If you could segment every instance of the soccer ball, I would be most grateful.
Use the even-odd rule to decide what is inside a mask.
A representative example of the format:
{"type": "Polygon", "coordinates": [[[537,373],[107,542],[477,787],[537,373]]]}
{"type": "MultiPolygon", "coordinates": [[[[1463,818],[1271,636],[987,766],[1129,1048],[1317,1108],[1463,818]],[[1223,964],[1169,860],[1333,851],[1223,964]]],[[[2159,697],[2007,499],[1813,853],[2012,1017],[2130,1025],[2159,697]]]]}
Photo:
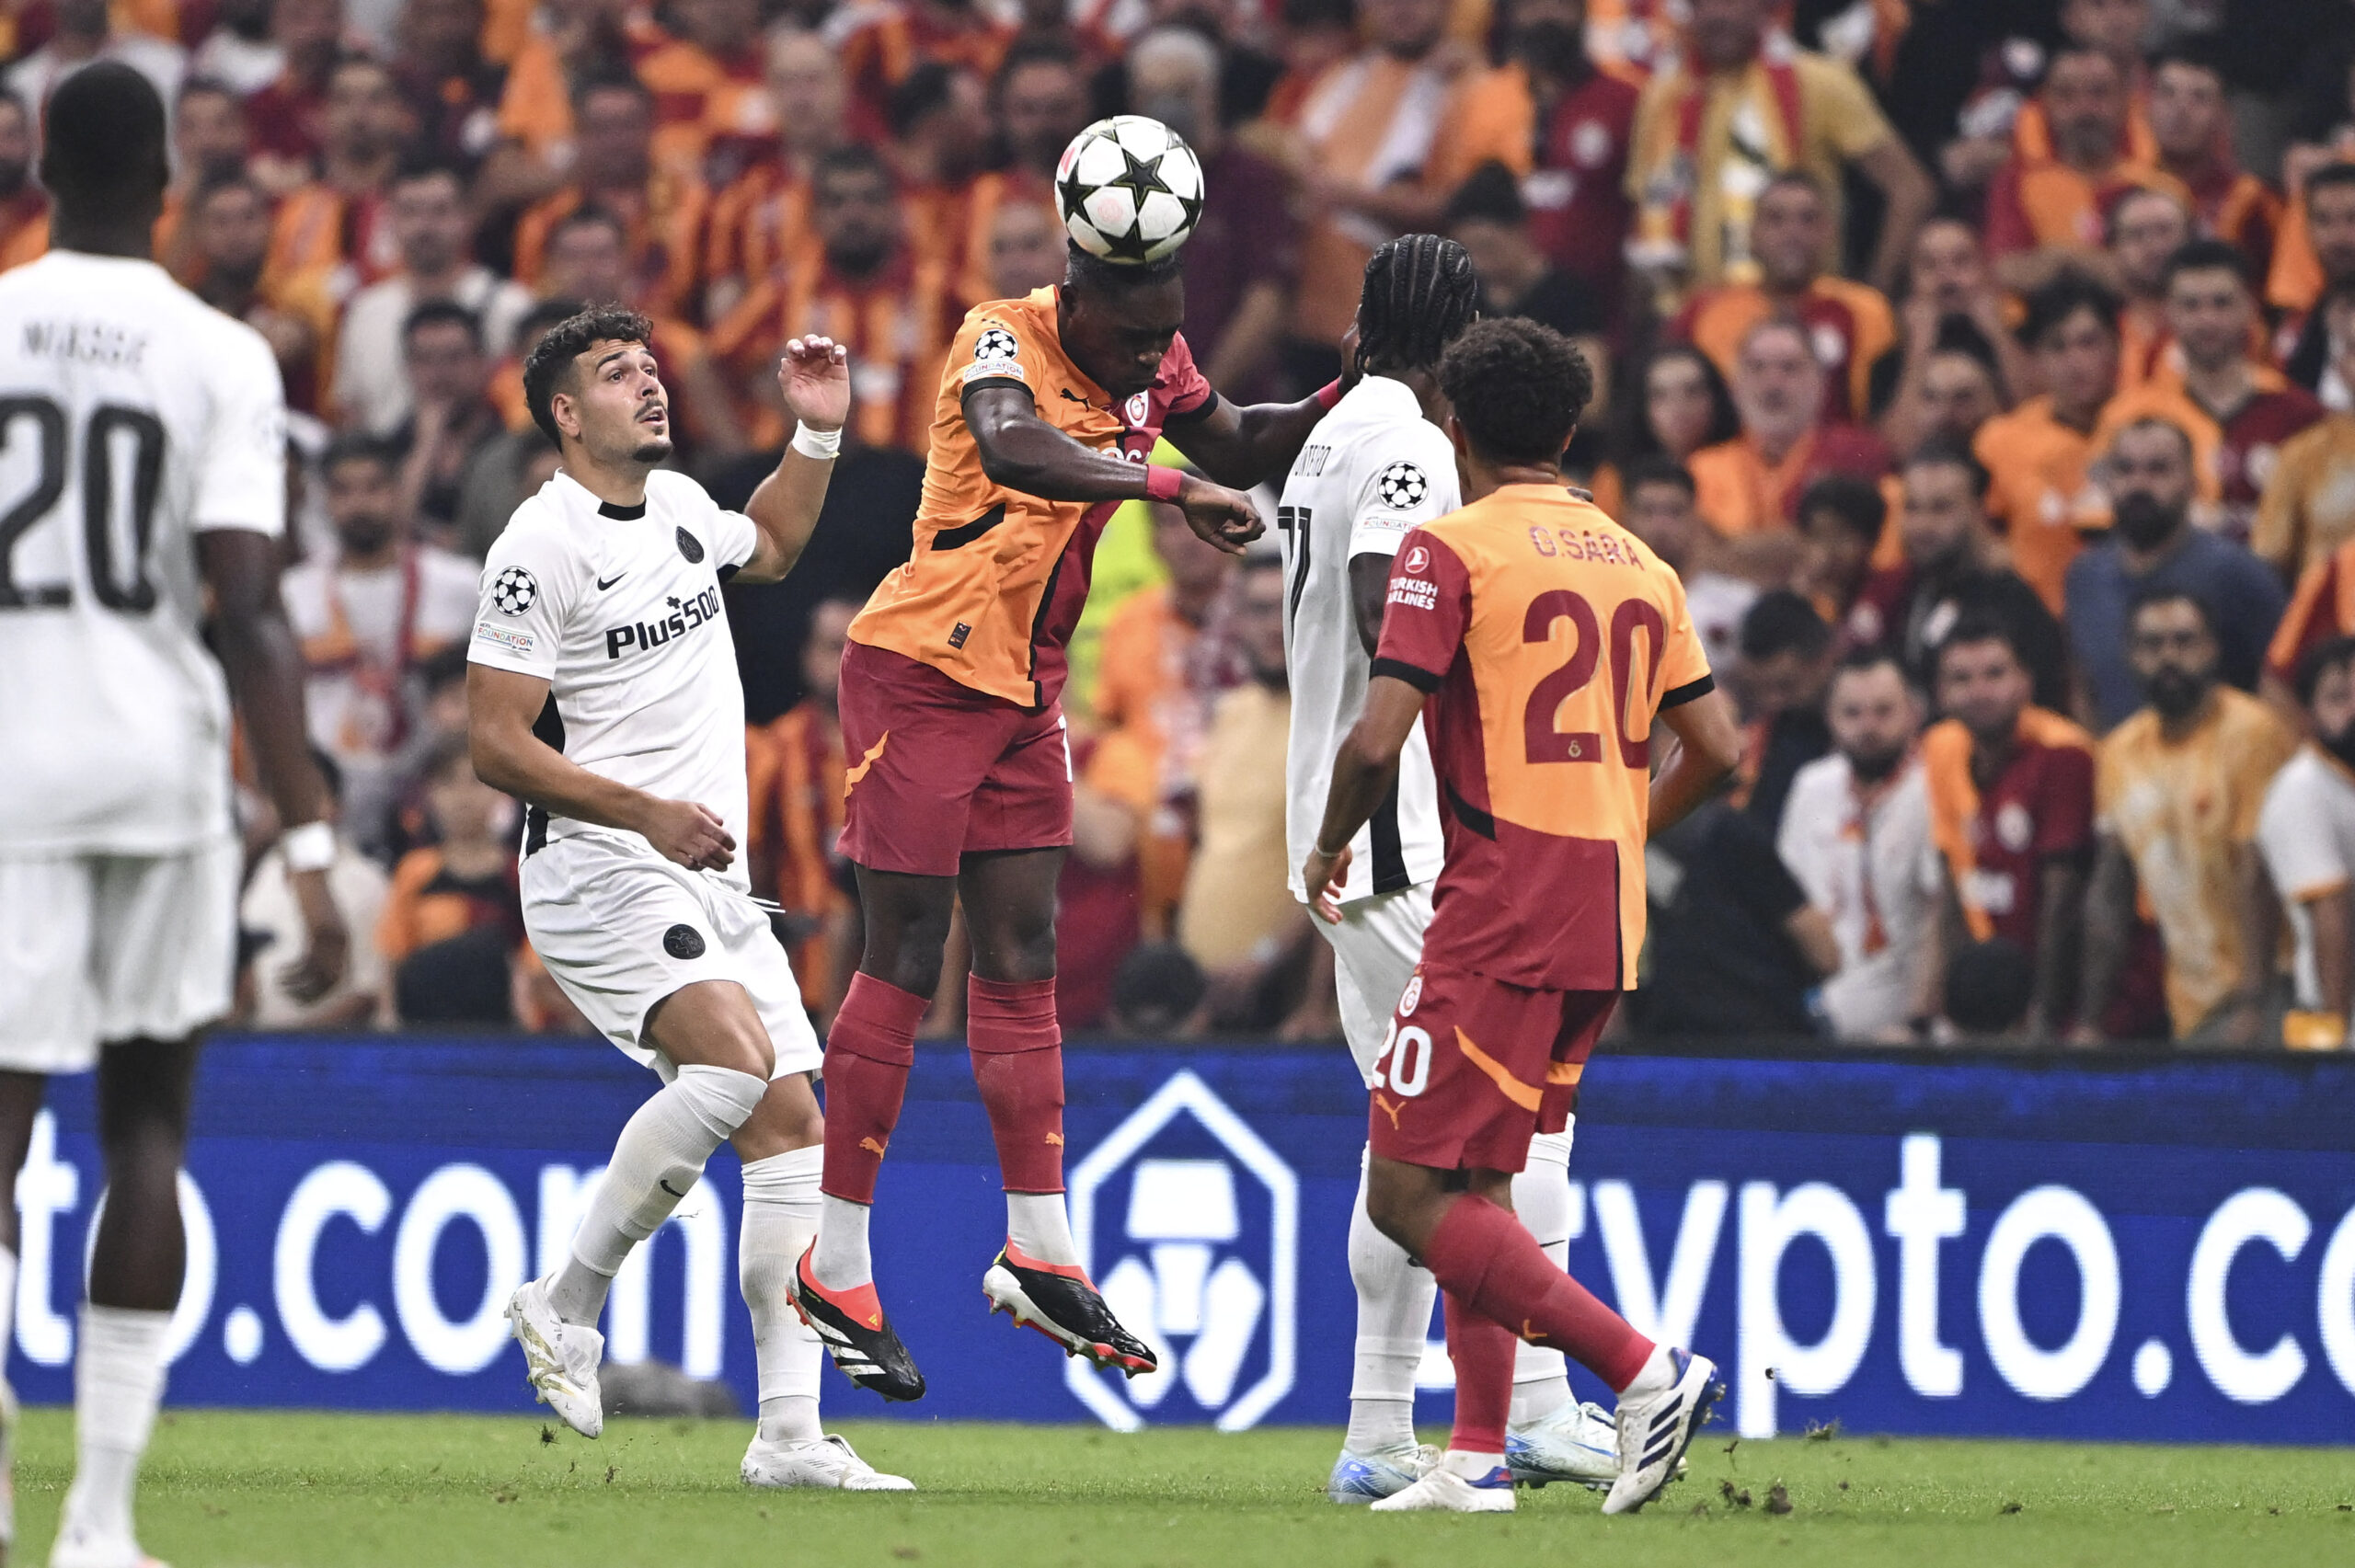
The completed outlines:
{"type": "Polygon", "coordinates": [[[507,567],[493,582],[491,595],[494,604],[501,612],[510,616],[520,616],[529,610],[536,598],[537,587],[535,579],[528,570],[519,566],[507,567]]]}
{"type": "Polygon", "coordinates": [[[1120,115],[1097,121],[1079,133],[1063,151],[1055,177],[1058,209],[1070,240],[1086,254],[1115,263],[1144,264],[1171,255],[1185,242],[1200,216],[1205,185],[1199,159],[1184,140],[1159,120],[1137,115],[1120,115]]]}

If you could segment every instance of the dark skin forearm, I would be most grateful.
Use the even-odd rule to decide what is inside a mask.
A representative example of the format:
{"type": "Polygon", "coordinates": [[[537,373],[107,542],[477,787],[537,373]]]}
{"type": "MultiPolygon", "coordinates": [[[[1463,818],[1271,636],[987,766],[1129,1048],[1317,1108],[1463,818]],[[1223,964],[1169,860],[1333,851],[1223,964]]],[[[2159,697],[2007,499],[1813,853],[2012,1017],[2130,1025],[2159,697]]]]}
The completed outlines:
{"type": "Polygon", "coordinates": [[[1348,568],[1353,622],[1361,646],[1370,659],[1378,647],[1393,561],[1389,556],[1371,552],[1351,557],[1348,568]]]}
{"type": "Polygon", "coordinates": [[[1222,485],[1244,490],[1272,480],[1287,471],[1327,410],[1321,400],[1314,396],[1293,404],[1262,404],[1240,407],[1222,400],[1207,418],[1166,430],[1167,439],[1205,474],[1222,485]]]}
{"type": "Polygon", "coordinates": [[[1039,418],[1030,394],[1013,387],[991,386],[965,396],[964,416],[975,441],[984,473],[994,484],[1048,500],[1091,501],[1143,498],[1145,495],[1146,467],[1084,445],[1039,418]]]}
{"type": "Polygon", "coordinates": [[[2098,1038],[2099,1017],[2107,1006],[2125,963],[2131,927],[2134,873],[2123,848],[2114,838],[2102,839],[2085,902],[2084,944],[2076,1029],[2080,1039],[2098,1038]]]}
{"type": "Polygon", "coordinates": [[[246,530],[213,530],[197,535],[200,567],[213,600],[213,637],[263,788],[285,829],[317,820],[326,814],[326,786],[310,753],[304,710],[305,665],[279,595],[278,538],[246,530]]]}
{"type": "Polygon", "coordinates": [[[2072,996],[2086,880],[2079,866],[2055,859],[2043,864],[2039,876],[2039,919],[2034,984],[2029,1011],[2030,1024],[2039,1034],[2049,1034],[2064,999],[2072,996]]]}
{"type": "Polygon", "coordinates": [[[2344,887],[2308,899],[2305,905],[2310,920],[2321,1011],[2335,1018],[2345,1019],[2355,1003],[2355,902],[2344,887]]]}

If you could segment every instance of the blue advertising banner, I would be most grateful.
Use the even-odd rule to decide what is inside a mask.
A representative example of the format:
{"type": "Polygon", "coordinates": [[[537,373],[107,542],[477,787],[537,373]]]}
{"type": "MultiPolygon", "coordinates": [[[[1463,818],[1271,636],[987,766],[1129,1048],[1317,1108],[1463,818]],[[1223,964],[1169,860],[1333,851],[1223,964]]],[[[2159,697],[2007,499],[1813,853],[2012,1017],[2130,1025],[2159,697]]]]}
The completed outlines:
{"type": "MultiPolygon", "coordinates": [[[[1587,1074],[1574,1159],[1570,1269],[1651,1335],[1698,1346],[1726,1368],[1737,1428],[1756,1437],[1827,1422],[1891,1433],[2307,1443],[2355,1442],[2355,1062],[2320,1058],[2093,1061],[1872,1054],[1805,1059],[1604,1054],[1587,1074]]],[[[217,1041],[206,1054],[186,1187],[191,1267],[173,1333],[175,1403],[528,1411],[531,1402],[500,1310],[514,1285],[560,1258],[613,1137],[654,1080],[602,1046],[494,1041],[379,1043],[256,1038],[217,1041]]],[[[994,1152],[961,1049],[925,1050],[879,1193],[875,1235],[882,1291],[931,1388],[905,1417],[1250,1425],[1338,1422],[1350,1385],[1353,1304],[1342,1246],[1364,1132],[1365,1097],[1338,1049],[1076,1046],[1066,1050],[1071,1208],[1091,1269],[1123,1318],[1164,1350],[1163,1372],[1123,1384],[986,1315],[979,1280],[1003,1233],[994,1152]]],[[[605,1326],[612,1358],[661,1357],[752,1395],[752,1336],[735,1283],[736,1167],[724,1150],[681,1212],[616,1283],[605,1326]]],[[[23,1241],[10,1378],[30,1401],[70,1399],[74,1283],[102,1196],[87,1081],[58,1083],[18,1184],[23,1241]]],[[[885,1408],[829,1373],[829,1409],[866,1416],[885,1408]]],[[[1435,1344],[1424,1377],[1440,1414],[1450,1378],[1435,1344]]]]}

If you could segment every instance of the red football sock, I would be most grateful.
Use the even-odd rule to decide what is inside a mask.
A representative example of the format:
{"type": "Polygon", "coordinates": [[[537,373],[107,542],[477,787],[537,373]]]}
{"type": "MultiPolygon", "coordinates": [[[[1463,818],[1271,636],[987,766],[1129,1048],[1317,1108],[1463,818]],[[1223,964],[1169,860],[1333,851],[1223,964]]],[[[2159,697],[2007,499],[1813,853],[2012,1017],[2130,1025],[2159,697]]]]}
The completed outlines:
{"type": "Polygon", "coordinates": [[[1468,1192],[1451,1204],[1424,1246],[1423,1260],[1443,1290],[1530,1342],[1559,1349],[1600,1377],[1615,1392],[1623,1391],[1641,1370],[1655,1346],[1548,1259],[1539,1244],[1508,1210],[1468,1192]]]}
{"type": "Polygon", "coordinates": [[[1044,1195],[1063,1192],[1062,1114],[1064,1097],[1054,979],[1016,982],[993,981],[976,975],[969,978],[968,1041],[975,1077],[997,1148],[1005,1191],[1044,1195]]]}
{"type": "Polygon", "coordinates": [[[821,1189],[826,1196],[872,1205],[879,1168],[899,1116],[913,1059],[914,1032],[928,1006],[926,1000],[862,972],[856,974],[827,1037],[823,1072],[825,1138],[821,1189]]]}
{"type": "Polygon", "coordinates": [[[1511,1330],[1450,1294],[1443,1297],[1447,1348],[1455,1371],[1455,1405],[1450,1448],[1465,1452],[1490,1454],[1504,1453],[1518,1341],[1511,1330]]]}

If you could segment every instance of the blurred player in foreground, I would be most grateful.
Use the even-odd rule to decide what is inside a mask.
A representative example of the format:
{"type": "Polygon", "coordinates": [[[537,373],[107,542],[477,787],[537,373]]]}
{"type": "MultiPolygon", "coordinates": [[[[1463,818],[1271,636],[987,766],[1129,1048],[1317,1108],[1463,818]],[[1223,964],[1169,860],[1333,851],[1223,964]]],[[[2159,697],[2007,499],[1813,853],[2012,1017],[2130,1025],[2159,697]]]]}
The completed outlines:
{"type": "Polygon", "coordinates": [[[906,1480],[879,1474],[818,1425],[818,1342],[795,1316],[789,1273],[815,1229],[822,1124],[810,1079],[821,1055],[787,959],[736,857],[748,818],[741,691],[720,585],[780,580],[804,550],[825,497],[849,399],[847,354],[822,337],[791,340],[776,372],[786,406],[799,423],[792,443],[740,514],[721,509],[692,479],[657,467],[672,452],[669,402],[642,315],[596,305],[552,328],[524,363],[526,403],[562,456],[558,474],[520,507],[488,554],[469,656],[470,738],[478,776],[528,803],[520,877],[526,933],[548,972],[592,1024],[664,1082],[626,1125],[559,1270],[518,1289],[508,1310],[538,1395],[583,1436],[602,1431],[599,1320],[613,1276],[691,1190],[718,1143],[731,1141],[744,1166],[739,1277],[754,1324],[761,1422],[740,1471],[748,1484],[908,1491],[906,1480]]]}
{"type": "Polygon", "coordinates": [[[1730,706],[1715,687],[1677,576],[1623,528],[1563,486],[1556,464],[1593,391],[1591,371],[1564,338],[1532,322],[1501,319],[1474,326],[1447,350],[1439,372],[1469,504],[1399,542],[1362,715],[1338,750],[1325,815],[1302,876],[1322,918],[1338,923],[1355,834],[1396,785],[1401,751],[1420,715],[1437,775],[1446,854],[1420,956],[1373,1066],[1367,1207],[1377,1227],[1428,1266],[1442,1289],[1457,1389],[1450,1448],[1422,1479],[1372,1505],[1382,1510],[1511,1511],[1513,1480],[1505,1454],[1517,1338],[1562,1349],[1617,1392],[1617,1471],[1603,1512],[1637,1510],[1663,1486],[1720,1390],[1710,1360],[1648,1341],[1564,1273],[1511,1213],[1513,1173],[1525,1167],[1534,1133],[1565,1130],[1585,1060],[1634,972],[1645,920],[1644,842],[1705,801],[1737,762],[1740,742],[1730,706]],[[1682,743],[1653,777],[1650,738],[1657,720],[1682,743]]]}
{"type": "MultiPolygon", "coordinates": [[[[57,1568],[128,1568],[146,1562],[133,1529],[132,1493],[165,1384],[167,1332],[186,1266],[178,1191],[200,1030],[229,1012],[241,860],[231,812],[231,698],[284,833],[281,844],[307,946],[283,983],[301,1001],[325,994],[341,972],[349,939],[326,886],[336,845],[304,737],[302,658],[279,600],[286,421],[276,361],[258,333],[203,305],[151,260],[151,234],[168,178],[164,105],[144,76],[119,63],[79,70],[51,97],[40,177],[54,205],[52,252],[0,278],[0,430],[19,498],[0,526],[0,1348],[6,1348],[16,1295],[16,1181],[49,1074],[96,1068],[108,1197],[92,1249],[75,1363],[77,1466],[50,1562],[57,1568]],[[199,636],[209,597],[215,662],[199,636]]],[[[0,1500],[14,1402],[0,1391],[0,1500]]],[[[0,1560],[14,1518],[0,1511],[0,1560]]]]}
{"type": "MultiPolygon", "coordinates": [[[[1317,428],[1287,477],[1277,516],[1291,588],[1284,632],[1292,695],[1286,821],[1295,897],[1310,897],[1297,876],[1323,818],[1335,750],[1362,709],[1395,552],[1407,531],[1453,513],[1461,503],[1455,458],[1445,431],[1437,369],[1443,351],[1476,317],[1477,277],[1463,246],[1431,235],[1412,235],[1385,243],[1368,263],[1357,317],[1359,381],[1317,428]]],[[[1370,1087],[1388,1022],[1418,963],[1444,852],[1430,752],[1419,724],[1402,747],[1396,784],[1352,839],[1350,873],[1336,891],[1341,920],[1318,926],[1334,947],[1339,1010],[1350,1052],[1370,1087]]],[[[1436,1291],[1430,1275],[1370,1220],[1362,1179],[1347,1241],[1359,1311],[1350,1425],[1327,1488],[1335,1503],[1367,1503],[1409,1487],[1438,1458],[1413,1435],[1413,1398],[1436,1291]]],[[[1517,1353],[1508,1456],[1517,1481],[1542,1485],[1557,1480],[1607,1486],[1617,1475],[1615,1434],[1607,1413],[1571,1401],[1559,1350],[1524,1344],[1517,1353]]],[[[1533,1139],[1528,1167],[1513,1182],[1514,1210],[1558,1263],[1568,1251],[1569,1128],[1533,1139]]]]}
{"type": "Polygon", "coordinates": [[[1149,264],[1109,262],[1073,249],[1063,284],[973,308],[956,336],[941,382],[913,557],[881,584],[848,632],[840,703],[848,781],[842,852],[855,864],[865,927],[862,960],[828,1037],[824,1208],[817,1243],[797,1279],[801,1304],[844,1372],[889,1399],[920,1398],[925,1383],[876,1294],[867,1231],[877,1180],[907,1091],[914,1030],[937,986],[952,910],[960,901],[972,945],[967,1034],[976,1082],[996,1141],[1007,1202],[1007,1237],[982,1281],[990,1303],[1073,1353],[1133,1376],[1155,1368],[1154,1352],[1120,1324],[1087,1276],[1064,1210],[1062,1042],[1055,1010],[1055,886],[1074,827],[1071,765],[1059,695],[1066,672],[1065,646],[1086,598],[1096,543],[1120,503],[1146,496],[1176,504],[1199,536],[1235,554],[1263,529],[1245,487],[1283,472],[1338,388],[1293,405],[1231,406],[1210,388],[1178,331],[1186,301],[1176,253],[1149,264]],[[1147,462],[1163,433],[1211,479],[1147,462]]]}

